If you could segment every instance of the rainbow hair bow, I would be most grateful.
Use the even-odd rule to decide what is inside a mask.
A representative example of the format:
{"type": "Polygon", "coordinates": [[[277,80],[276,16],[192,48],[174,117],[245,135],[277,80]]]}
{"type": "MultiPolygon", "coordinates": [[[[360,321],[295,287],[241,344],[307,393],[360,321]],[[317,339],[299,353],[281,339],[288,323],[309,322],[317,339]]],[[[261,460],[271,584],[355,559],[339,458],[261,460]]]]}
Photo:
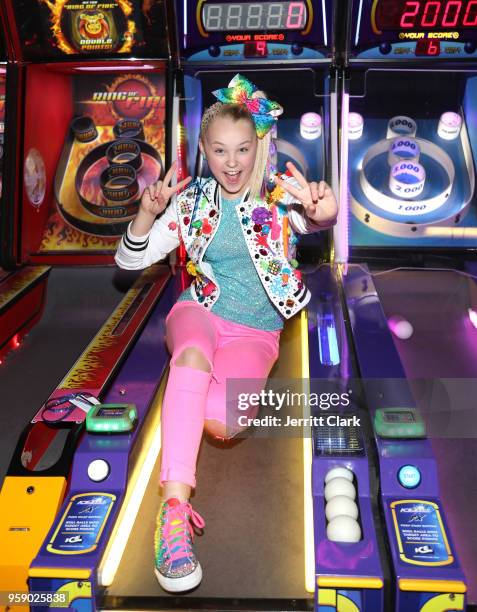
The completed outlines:
{"type": "Polygon", "coordinates": [[[228,87],[216,90],[211,93],[221,102],[225,104],[244,104],[249,111],[254,122],[258,138],[263,138],[277,121],[277,117],[283,113],[283,108],[277,103],[265,98],[252,98],[252,94],[259,89],[242,75],[236,74],[230,82],[228,87]]]}

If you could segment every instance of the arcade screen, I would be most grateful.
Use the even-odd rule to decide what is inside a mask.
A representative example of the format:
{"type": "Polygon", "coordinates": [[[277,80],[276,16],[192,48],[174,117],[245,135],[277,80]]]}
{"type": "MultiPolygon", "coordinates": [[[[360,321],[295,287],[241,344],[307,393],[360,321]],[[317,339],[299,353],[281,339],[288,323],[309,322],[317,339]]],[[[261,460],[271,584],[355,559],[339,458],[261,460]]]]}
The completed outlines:
{"type": "Polygon", "coordinates": [[[408,0],[367,0],[353,3],[349,64],[349,116],[345,118],[348,138],[350,208],[351,212],[351,245],[355,247],[427,247],[449,249],[474,247],[477,239],[477,206],[475,188],[475,173],[477,149],[477,71],[475,67],[477,35],[477,0],[412,1],[408,0]]]}
{"type": "Polygon", "coordinates": [[[39,60],[59,58],[66,56],[91,56],[132,55],[136,57],[168,57],[168,40],[165,31],[166,14],[164,0],[51,0],[15,0],[12,4],[20,39],[22,57],[27,60],[39,60]]]}

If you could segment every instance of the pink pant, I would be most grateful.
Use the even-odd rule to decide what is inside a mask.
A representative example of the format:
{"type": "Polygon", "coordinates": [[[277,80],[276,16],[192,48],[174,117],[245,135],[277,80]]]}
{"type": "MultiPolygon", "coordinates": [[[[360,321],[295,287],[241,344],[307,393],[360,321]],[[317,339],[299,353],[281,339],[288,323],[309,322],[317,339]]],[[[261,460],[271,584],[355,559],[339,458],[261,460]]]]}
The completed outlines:
{"type": "Polygon", "coordinates": [[[257,393],[265,386],[268,375],[278,356],[280,331],[265,331],[224,320],[193,301],[183,301],[177,303],[171,310],[166,320],[167,342],[171,354],[170,371],[162,408],[162,450],[161,483],[168,481],[179,481],[194,487],[197,456],[205,421],[214,420],[226,425],[232,436],[241,431],[237,426],[237,414],[251,414],[237,410],[238,392],[257,393]],[[198,349],[210,364],[210,373],[185,366],[178,366],[174,363],[184,350],[193,347],[198,349]],[[254,379],[236,383],[226,396],[227,380],[234,379],[254,379]]]}

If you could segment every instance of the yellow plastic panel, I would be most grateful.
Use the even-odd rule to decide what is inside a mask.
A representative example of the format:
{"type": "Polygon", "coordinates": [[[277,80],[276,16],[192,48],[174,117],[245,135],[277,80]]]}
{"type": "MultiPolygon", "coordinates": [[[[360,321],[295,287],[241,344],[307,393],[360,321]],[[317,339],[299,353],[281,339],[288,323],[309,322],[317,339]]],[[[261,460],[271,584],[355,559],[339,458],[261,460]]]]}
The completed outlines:
{"type": "MultiPolygon", "coordinates": [[[[57,514],[64,497],[66,486],[66,480],[62,477],[20,477],[6,476],[0,494],[0,591],[27,591],[28,570],[32,561],[37,554],[57,514]]],[[[16,607],[14,612],[20,612],[21,607],[16,607]]]]}

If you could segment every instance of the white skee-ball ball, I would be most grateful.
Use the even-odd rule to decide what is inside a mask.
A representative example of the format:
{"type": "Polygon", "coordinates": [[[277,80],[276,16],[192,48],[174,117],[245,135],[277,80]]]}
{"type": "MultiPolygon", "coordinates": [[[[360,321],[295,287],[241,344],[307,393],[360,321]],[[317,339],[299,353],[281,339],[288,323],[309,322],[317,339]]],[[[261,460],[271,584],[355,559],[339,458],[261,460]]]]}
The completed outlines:
{"type": "Polygon", "coordinates": [[[389,328],[396,337],[403,340],[409,339],[412,335],[414,330],[412,324],[408,320],[403,317],[398,315],[394,315],[389,318],[388,321],[389,328]]]}
{"type": "Polygon", "coordinates": [[[347,478],[338,477],[334,478],[327,483],[325,487],[324,493],[326,501],[328,501],[334,497],[343,495],[348,497],[354,500],[356,496],[356,491],[354,486],[347,478]]]}
{"type": "Polygon", "coordinates": [[[331,521],[338,516],[347,516],[355,520],[358,518],[358,507],[355,501],[344,495],[340,495],[330,499],[325,508],[326,520],[331,521]]]}
{"type": "Polygon", "coordinates": [[[327,536],[329,540],[336,542],[349,542],[353,543],[358,542],[361,538],[361,530],[357,521],[348,516],[337,516],[327,524],[327,536]]]}
{"type": "Polygon", "coordinates": [[[354,476],[352,471],[347,468],[341,467],[337,467],[330,469],[327,473],[325,477],[325,483],[327,483],[334,478],[341,477],[346,479],[352,482],[354,476]]]}

